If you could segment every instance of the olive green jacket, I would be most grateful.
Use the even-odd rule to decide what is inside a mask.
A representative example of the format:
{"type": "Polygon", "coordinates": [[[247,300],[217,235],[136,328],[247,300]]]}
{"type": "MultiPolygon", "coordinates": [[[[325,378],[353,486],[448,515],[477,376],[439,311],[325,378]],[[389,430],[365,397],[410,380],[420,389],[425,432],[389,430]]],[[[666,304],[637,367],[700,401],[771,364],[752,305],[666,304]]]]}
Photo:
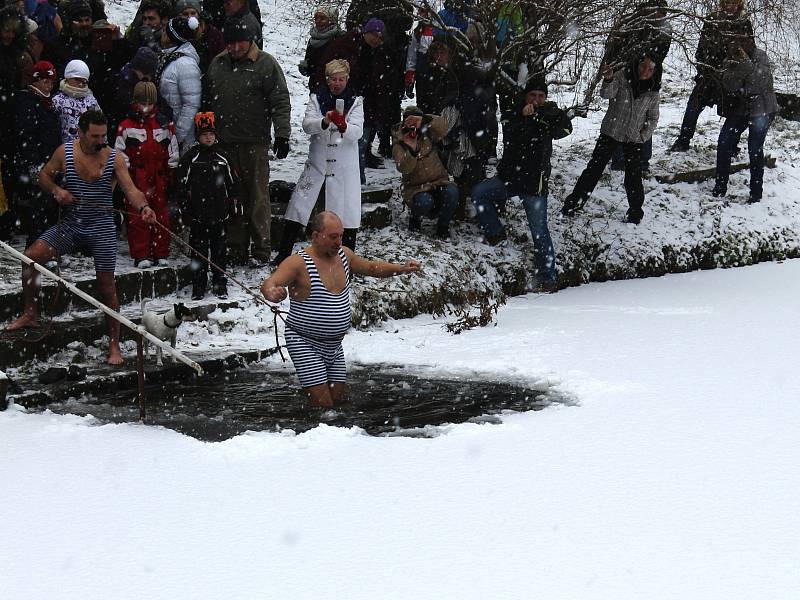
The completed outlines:
{"type": "Polygon", "coordinates": [[[268,145],[271,141],[271,131],[274,126],[275,138],[290,138],[290,97],[283,71],[273,56],[258,49],[253,43],[250,50],[242,61],[233,61],[226,50],[214,58],[205,76],[204,95],[204,108],[215,112],[217,137],[225,144],[242,143],[263,143],[268,145]]]}

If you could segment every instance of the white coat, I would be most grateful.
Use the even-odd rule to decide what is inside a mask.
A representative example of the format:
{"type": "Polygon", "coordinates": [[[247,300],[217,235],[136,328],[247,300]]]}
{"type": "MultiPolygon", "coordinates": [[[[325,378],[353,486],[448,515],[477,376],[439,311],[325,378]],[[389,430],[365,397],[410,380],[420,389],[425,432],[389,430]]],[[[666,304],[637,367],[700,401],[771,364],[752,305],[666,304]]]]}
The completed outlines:
{"type": "Polygon", "coordinates": [[[176,134],[182,154],[195,143],[195,133],[194,116],[200,110],[201,104],[202,89],[201,80],[202,74],[199,67],[199,56],[193,46],[187,42],[175,48],[171,48],[164,51],[162,61],[166,59],[171,52],[180,55],[165,67],[161,76],[159,90],[161,95],[173,111],[172,119],[175,125],[176,134]]]}
{"type": "Polygon", "coordinates": [[[363,97],[357,97],[346,115],[347,129],[342,135],[332,123],[326,130],[321,127],[323,118],[316,95],[311,94],[303,122],[303,130],[311,135],[308,159],[294,190],[284,218],[306,226],[323,184],[325,185],[325,198],[326,210],[333,212],[342,220],[345,229],[359,228],[361,218],[361,190],[359,164],[358,141],[363,133],[363,97]]]}

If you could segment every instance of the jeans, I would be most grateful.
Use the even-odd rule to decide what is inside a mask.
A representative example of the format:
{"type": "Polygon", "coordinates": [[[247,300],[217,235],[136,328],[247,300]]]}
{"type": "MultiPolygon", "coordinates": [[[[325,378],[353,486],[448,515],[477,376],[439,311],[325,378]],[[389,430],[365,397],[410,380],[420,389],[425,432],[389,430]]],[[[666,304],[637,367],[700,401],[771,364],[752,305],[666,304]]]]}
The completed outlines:
{"type": "Polygon", "coordinates": [[[437,227],[442,230],[446,230],[449,226],[458,205],[459,193],[456,184],[448,183],[428,192],[421,192],[414,195],[410,208],[412,228],[416,225],[418,227],[421,218],[432,216],[438,207],[438,216],[437,227]]]}
{"type": "Polygon", "coordinates": [[[366,183],[365,172],[365,161],[368,150],[370,150],[375,135],[377,131],[376,125],[371,123],[364,123],[362,136],[358,142],[360,178],[362,185],[366,183]]]}
{"type": "Polygon", "coordinates": [[[606,134],[600,134],[588,164],[581,174],[571,195],[576,196],[579,204],[583,204],[592,192],[606,167],[613,151],[616,146],[622,146],[625,158],[625,171],[624,184],[631,215],[641,217],[643,213],[644,191],[641,173],[641,156],[643,144],[618,142],[606,134]]]}
{"type": "MultiPolygon", "coordinates": [[[[537,280],[541,282],[556,282],[555,257],[554,249],[547,223],[547,195],[540,196],[519,194],[526,214],[534,248],[534,257],[537,280]]],[[[505,183],[497,176],[478,183],[472,190],[472,197],[481,227],[487,236],[494,237],[504,232],[504,228],[498,217],[498,207],[504,206],[509,196],[505,183]]]]}
{"type": "Polygon", "coordinates": [[[768,130],[774,118],[774,114],[751,117],[740,115],[726,117],[721,129],[718,141],[715,185],[714,189],[721,195],[726,194],[732,158],[741,136],[745,129],[749,129],[748,140],[748,151],[750,166],[750,199],[761,199],[763,191],[763,178],[765,162],[763,147],[768,130]]]}

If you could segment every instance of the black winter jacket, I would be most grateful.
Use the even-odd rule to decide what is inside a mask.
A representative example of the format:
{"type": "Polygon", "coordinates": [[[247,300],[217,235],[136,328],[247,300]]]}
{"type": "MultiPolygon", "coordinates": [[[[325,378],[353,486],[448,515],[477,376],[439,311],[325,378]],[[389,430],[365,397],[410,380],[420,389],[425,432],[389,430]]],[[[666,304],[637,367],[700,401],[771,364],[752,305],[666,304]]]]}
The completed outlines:
{"type": "Polygon", "coordinates": [[[209,147],[198,143],[185,153],[180,161],[177,174],[178,192],[184,216],[189,222],[216,223],[226,221],[233,205],[239,199],[239,176],[233,168],[227,155],[215,145],[209,147]]]}
{"type": "Polygon", "coordinates": [[[15,171],[20,177],[22,183],[29,183],[34,186],[38,185],[38,173],[61,143],[61,130],[59,116],[49,99],[43,97],[30,89],[18,91],[16,97],[15,114],[13,122],[15,133],[14,157],[15,171]]]}
{"type": "Polygon", "coordinates": [[[547,102],[543,106],[537,107],[533,116],[525,117],[521,115],[522,105],[516,112],[514,117],[508,123],[505,130],[506,140],[504,154],[497,168],[497,174],[507,187],[509,195],[547,195],[551,168],[552,140],[564,138],[572,132],[572,125],[569,116],[553,102],[547,102]]]}

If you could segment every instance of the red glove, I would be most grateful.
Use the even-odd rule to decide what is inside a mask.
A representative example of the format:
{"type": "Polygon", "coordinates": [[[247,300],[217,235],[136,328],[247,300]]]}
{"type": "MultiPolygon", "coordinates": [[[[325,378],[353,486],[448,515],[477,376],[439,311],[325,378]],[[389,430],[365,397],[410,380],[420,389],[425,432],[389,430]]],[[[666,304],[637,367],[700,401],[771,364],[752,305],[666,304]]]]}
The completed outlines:
{"type": "Polygon", "coordinates": [[[325,117],[330,123],[335,123],[336,116],[338,115],[337,111],[333,110],[329,110],[331,111],[326,112],[325,117]]]}
{"type": "Polygon", "coordinates": [[[407,70],[405,73],[404,83],[406,88],[413,86],[415,81],[415,70],[407,70]]]}
{"type": "Polygon", "coordinates": [[[334,111],[334,116],[331,120],[341,133],[345,132],[347,128],[347,124],[346,120],[345,115],[339,113],[334,111]]]}

